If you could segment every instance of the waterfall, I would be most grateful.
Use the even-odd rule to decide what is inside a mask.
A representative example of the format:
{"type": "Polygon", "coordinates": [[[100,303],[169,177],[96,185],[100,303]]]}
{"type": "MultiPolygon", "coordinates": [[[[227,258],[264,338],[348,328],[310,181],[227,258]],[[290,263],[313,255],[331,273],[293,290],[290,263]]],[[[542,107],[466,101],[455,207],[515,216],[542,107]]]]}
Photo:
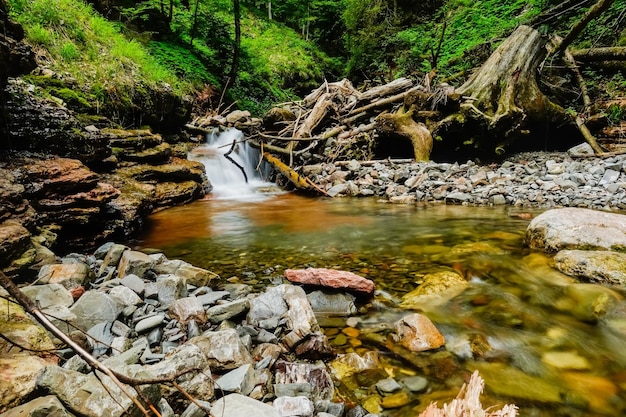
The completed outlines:
{"type": "Polygon", "coordinates": [[[222,132],[216,131],[207,135],[207,142],[191,151],[187,158],[204,163],[207,176],[213,187],[211,194],[212,198],[250,200],[265,199],[270,195],[275,194],[278,190],[275,184],[263,180],[262,174],[268,175],[264,162],[260,164],[260,173],[258,169],[260,158],[260,153],[243,140],[244,136],[242,132],[236,129],[230,129],[222,132]]]}

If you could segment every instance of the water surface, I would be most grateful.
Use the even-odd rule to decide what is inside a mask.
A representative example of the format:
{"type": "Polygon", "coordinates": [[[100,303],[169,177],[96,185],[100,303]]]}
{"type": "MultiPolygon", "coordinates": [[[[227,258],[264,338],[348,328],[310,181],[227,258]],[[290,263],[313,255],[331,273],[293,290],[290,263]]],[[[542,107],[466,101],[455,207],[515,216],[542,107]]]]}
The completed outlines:
{"type": "MultiPolygon", "coordinates": [[[[623,327],[592,321],[581,309],[587,293],[596,291],[598,286],[576,287],[576,281],[549,268],[550,256],[529,250],[524,243],[524,233],[529,221],[518,209],[507,207],[418,206],[385,204],[372,199],[310,199],[290,194],[284,194],[260,201],[242,201],[211,198],[157,213],[151,217],[138,246],[161,250],[170,258],[179,258],[219,274],[224,282],[245,282],[261,292],[265,286],[280,283],[285,268],[324,267],[352,271],[374,280],[379,290],[373,302],[363,306],[354,323],[343,318],[319,319],[338,352],[380,350],[387,371],[398,379],[414,374],[426,376],[430,383],[427,392],[411,395],[411,403],[401,408],[386,410],[387,416],[414,416],[432,401],[450,401],[471,371],[478,369],[485,378],[487,386],[483,404],[495,405],[513,402],[522,408],[521,416],[622,416],[626,386],[626,346],[623,327]],[[387,328],[401,317],[415,311],[400,308],[402,297],[419,286],[427,273],[456,270],[469,282],[469,288],[442,302],[426,303],[417,308],[433,321],[446,338],[446,350],[422,353],[401,359],[376,342],[380,328],[387,328]]],[[[623,316],[620,289],[603,289],[608,293],[597,297],[600,307],[610,309],[604,317],[613,317],[619,324],[623,316]]],[[[355,394],[361,399],[377,394],[366,389],[355,394]]]]}

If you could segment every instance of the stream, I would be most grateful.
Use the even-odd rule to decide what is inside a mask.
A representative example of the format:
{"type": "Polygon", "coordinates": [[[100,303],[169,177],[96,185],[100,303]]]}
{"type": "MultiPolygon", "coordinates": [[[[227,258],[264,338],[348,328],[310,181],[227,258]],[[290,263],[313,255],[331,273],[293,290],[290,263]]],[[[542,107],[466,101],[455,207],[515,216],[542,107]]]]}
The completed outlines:
{"type": "MultiPolygon", "coordinates": [[[[373,198],[347,199],[307,198],[278,190],[256,177],[248,184],[218,187],[206,199],[153,214],[135,247],[161,251],[170,259],[181,259],[220,275],[222,282],[245,282],[257,291],[284,282],[283,273],[286,268],[323,267],[351,271],[373,280],[378,290],[373,300],[363,305],[355,317],[319,317],[319,321],[337,353],[379,351],[386,371],[395,378],[422,374],[429,381],[428,388],[402,407],[385,410],[384,415],[402,417],[415,416],[432,401],[450,402],[470,373],[478,369],[486,384],[482,402],[486,406],[516,403],[522,416],[621,416],[626,408],[626,349],[624,303],[612,304],[604,318],[596,322],[586,311],[588,294],[603,294],[596,299],[621,298],[620,290],[580,283],[549,267],[551,256],[530,249],[523,243],[529,215],[539,214],[511,207],[424,206],[384,204],[373,198]],[[430,317],[446,340],[445,350],[417,353],[411,359],[392,354],[378,343],[375,336],[400,318],[418,310],[401,306],[403,297],[417,288],[428,274],[444,271],[457,271],[470,283],[464,291],[420,305],[418,311],[430,317]]],[[[214,149],[223,149],[213,143],[190,156],[198,158],[216,158],[214,149]]],[[[214,172],[207,169],[212,184],[228,169],[240,169],[229,164],[214,172]]],[[[365,389],[354,394],[361,399],[377,394],[365,389]]],[[[209,160],[203,160],[208,167],[214,164],[209,160]]]]}

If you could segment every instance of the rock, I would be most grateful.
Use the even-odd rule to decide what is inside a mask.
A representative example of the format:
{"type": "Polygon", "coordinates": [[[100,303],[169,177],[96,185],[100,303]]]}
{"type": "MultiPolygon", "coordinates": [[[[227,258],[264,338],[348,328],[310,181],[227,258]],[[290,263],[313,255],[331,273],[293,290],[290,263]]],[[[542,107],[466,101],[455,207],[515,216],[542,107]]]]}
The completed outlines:
{"type": "Polygon", "coordinates": [[[140,296],[144,294],[145,288],[145,284],[143,280],[136,275],[130,274],[122,278],[120,282],[124,286],[133,290],[136,294],[140,296]]]}
{"type": "Polygon", "coordinates": [[[78,299],[70,309],[70,312],[76,316],[75,324],[78,328],[86,331],[95,325],[102,322],[112,322],[116,320],[122,309],[118,303],[111,297],[107,294],[99,291],[88,291],[83,296],[78,299]]]}
{"type": "Polygon", "coordinates": [[[22,292],[39,306],[39,308],[44,309],[57,305],[62,306],[69,307],[75,302],[70,291],[60,284],[33,285],[21,288],[22,292]]]}
{"type": "Polygon", "coordinates": [[[301,384],[307,386],[304,390],[308,393],[307,397],[313,401],[332,400],[334,393],[334,385],[331,377],[327,370],[326,366],[320,362],[315,364],[307,363],[301,363],[282,361],[275,362],[274,375],[275,386],[296,385],[301,384]]]}
{"type": "Polygon", "coordinates": [[[154,267],[155,261],[148,255],[138,251],[127,250],[123,252],[118,265],[118,275],[120,279],[127,275],[132,274],[142,277],[150,270],[154,267]]]}
{"type": "Polygon", "coordinates": [[[170,306],[169,311],[171,317],[182,324],[186,324],[190,321],[194,321],[198,324],[204,324],[207,320],[207,314],[201,302],[195,297],[186,297],[177,300],[170,306]]]}
{"type": "Polygon", "coordinates": [[[304,396],[290,397],[282,396],[275,399],[273,403],[273,406],[282,417],[313,417],[315,410],[313,402],[304,396]]]}
{"type": "Polygon", "coordinates": [[[291,349],[315,332],[320,330],[311,306],[302,288],[291,285],[285,284],[269,288],[262,294],[250,300],[250,308],[246,318],[249,324],[267,329],[275,329],[278,325],[279,319],[286,317],[286,330],[290,332],[283,337],[283,344],[291,349]]]}
{"type": "Polygon", "coordinates": [[[386,396],[384,396],[381,402],[382,409],[387,409],[398,408],[407,405],[411,400],[408,394],[403,391],[402,391],[386,396]]]}
{"type": "Polygon", "coordinates": [[[21,405],[11,409],[4,413],[0,414],[0,417],[42,417],[46,416],[51,417],[73,417],[64,407],[57,397],[53,395],[47,395],[49,396],[40,397],[21,405]]]}
{"type": "Polygon", "coordinates": [[[124,286],[120,285],[113,288],[108,292],[109,296],[119,304],[123,308],[130,306],[134,306],[142,304],[143,300],[131,289],[124,286]]]}
{"type": "MultiPolygon", "coordinates": [[[[187,343],[168,352],[161,362],[144,367],[148,372],[158,378],[165,378],[187,370],[192,370],[194,371],[188,372],[176,379],[176,380],[189,394],[195,398],[208,400],[214,397],[214,384],[210,364],[206,356],[199,347],[193,344],[187,343]]],[[[164,395],[175,398],[179,393],[173,389],[164,395]]]]}
{"type": "Polygon", "coordinates": [[[392,393],[397,391],[401,389],[402,387],[395,379],[391,378],[387,378],[379,381],[376,383],[376,387],[379,392],[386,393],[392,393]]]}
{"type": "Polygon", "coordinates": [[[190,403],[188,407],[185,410],[179,417],[202,417],[207,416],[211,409],[211,405],[209,402],[201,400],[196,400],[197,404],[195,403],[190,403]],[[200,407],[197,406],[200,405],[200,407]]]}
{"type": "MultiPolygon", "coordinates": [[[[139,411],[131,400],[108,376],[101,374],[97,377],[93,374],[84,375],[78,372],[67,370],[57,366],[47,366],[39,376],[37,383],[38,387],[57,396],[69,408],[72,413],[87,417],[99,417],[103,416],[120,417],[128,413],[133,415],[139,411]]],[[[143,386],[142,392],[154,403],[158,402],[161,395],[157,385],[143,386]]],[[[138,395],[133,388],[126,385],[126,389],[134,396],[138,395]]]]}
{"type": "Polygon", "coordinates": [[[554,258],[556,268],[565,274],[579,278],[584,280],[607,285],[615,285],[626,286],[626,253],[606,251],[563,250],[562,250],[554,258]]]}
{"type": "Polygon", "coordinates": [[[245,364],[225,374],[216,380],[216,384],[219,388],[221,390],[227,393],[239,393],[243,395],[249,395],[255,384],[255,378],[254,369],[251,364],[245,364]]]}
{"type": "Polygon", "coordinates": [[[215,273],[192,265],[186,262],[179,260],[166,260],[168,261],[158,262],[155,266],[155,271],[159,274],[173,274],[185,279],[187,283],[197,287],[208,286],[212,280],[218,277],[215,273]]]}
{"type": "Polygon", "coordinates": [[[353,391],[361,387],[369,387],[381,380],[389,377],[378,357],[377,353],[373,351],[368,351],[362,357],[356,353],[349,353],[340,356],[329,364],[333,377],[340,381],[343,388],[348,390],[353,391]]]}
{"type": "Polygon", "coordinates": [[[213,323],[219,323],[237,316],[244,313],[248,311],[250,305],[248,299],[241,299],[235,301],[217,305],[206,310],[206,313],[209,321],[213,323]]]}
{"type": "Polygon", "coordinates": [[[229,394],[213,403],[211,411],[213,415],[223,417],[240,417],[244,416],[267,417],[282,417],[277,410],[273,407],[260,401],[235,393],[236,394],[229,394]]]}
{"type": "Polygon", "coordinates": [[[309,268],[297,270],[289,269],[285,270],[285,276],[289,281],[303,284],[320,286],[347,290],[356,292],[360,294],[372,295],[375,289],[374,282],[351,272],[334,270],[323,268],[309,268]]]}
{"type": "Polygon", "coordinates": [[[159,275],[156,279],[158,301],[164,306],[169,308],[176,300],[187,296],[187,284],[185,279],[176,275],[167,274],[169,275],[159,275]]]}
{"type": "Polygon", "coordinates": [[[526,239],[530,247],[551,252],[567,249],[596,250],[605,250],[626,251],[626,215],[611,213],[579,208],[563,208],[549,210],[534,218],[527,228],[526,239]]]}
{"type": "Polygon", "coordinates": [[[145,318],[139,321],[135,326],[135,331],[138,333],[142,333],[161,325],[165,319],[165,316],[161,314],[157,314],[152,316],[145,318]]]}
{"type": "Polygon", "coordinates": [[[442,271],[424,275],[422,283],[414,290],[406,294],[402,298],[401,307],[407,309],[422,309],[429,304],[440,304],[449,300],[463,292],[469,285],[467,281],[460,275],[453,271],[442,271]]]}
{"type": "Polygon", "coordinates": [[[557,310],[570,314],[579,320],[587,322],[595,322],[618,304],[622,302],[623,298],[619,293],[609,288],[594,284],[579,283],[569,285],[564,288],[563,296],[555,301],[554,306],[557,310]]]}
{"type": "Polygon", "coordinates": [[[31,235],[29,231],[19,223],[7,221],[0,224],[0,267],[8,266],[9,262],[17,257],[28,249],[31,243],[30,239],[31,235]]]}
{"type": "Polygon", "coordinates": [[[566,394],[557,381],[553,380],[546,376],[540,377],[529,375],[518,369],[501,363],[475,362],[468,363],[468,369],[478,370],[489,390],[497,395],[508,397],[520,401],[531,401],[535,403],[552,404],[562,404],[563,399],[566,394]]]}
{"type": "MultiPolygon", "coordinates": [[[[54,361],[31,355],[27,353],[20,352],[0,357],[0,368],[2,371],[0,374],[0,413],[19,404],[25,398],[35,390],[37,377],[43,369],[54,361]]],[[[12,336],[3,332],[3,335],[12,338],[12,336]]]]}
{"type": "Polygon", "coordinates": [[[413,392],[423,392],[428,386],[428,381],[426,378],[419,376],[410,376],[402,379],[401,382],[407,389],[413,392]]]}
{"type": "Polygon", "coordinates": [[[187,342],[199,347],[207,359],[209,364],[216,372],[234,369],[246,364],[253,362],[251,355],[238,336],[236,330],[231,329],[212,332],[208,331],[199,336],[192,338],[187,342]]]}
{"type": "Polygon", "coordinates": [[[544,352],[542,356],[542,361],[548,365],[552,366],[559,369],[580,370],[591,370],[592,368],[591,364],[585,357],[581,356],[575,351],[552,351],[548,352],[544,352]]]}
{"type": "Polygon", "coordinates": [[[355,305],[355,297],[350,294],[344,293],[332,293],[318,290],[307,294],[307,297],[313,310],[317,316],[350,316],[357,313],[357,309],[355,305]]]}
{"type": "Polygon", "coordinates": [[[119,244],[112,244],[108,246],[108,249],[103,260],[103,262],[98,275],[102,277],[104,270],[108,267],[112,267],[117,269],[119,263],[123,253],[128,250],[131,250],[127,246],[119,244]]]}
{"type": "Polygon", "coordinates": [[[66,263],[62,264],[56,264],[44,265],[40,270],[38,276],[38,282],[45,284],[53,284],[55,283],[63,285],[66,289],[72,289],[79,286],[87,287],[94,279],[94,275],[88,265],[81,263],[73,263],[69,264],[66,263]]]}
{"type": "Polygon", "coordinates": [[[445,344],[444,338],[431,321],[425,316],[418,313],[414,313],[399,320],[395,325],[396,333],[400,344],[411,351],[416,352],[437,349],[445,344]]]}

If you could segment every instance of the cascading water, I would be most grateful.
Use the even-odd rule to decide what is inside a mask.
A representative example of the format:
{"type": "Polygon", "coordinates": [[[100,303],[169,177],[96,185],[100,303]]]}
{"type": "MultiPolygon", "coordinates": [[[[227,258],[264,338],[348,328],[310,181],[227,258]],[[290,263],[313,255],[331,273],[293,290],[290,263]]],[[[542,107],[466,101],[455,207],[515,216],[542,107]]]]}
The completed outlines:
{"type": "Polygon", "coordinates": [[[252,200],[264,199],[278,191],[276,185],[263,180],[262,175],[267,173],[263,163],[259,164],[260,154],[245,141],[243,133],[236,129],[230,129],[222,132],[218,131],[208,134],[206,144],[193,149],[189,155],[189,159],[204,163],[207,176],[213,187],[211,194],[213,198],[223,199],[252,200]]]}

